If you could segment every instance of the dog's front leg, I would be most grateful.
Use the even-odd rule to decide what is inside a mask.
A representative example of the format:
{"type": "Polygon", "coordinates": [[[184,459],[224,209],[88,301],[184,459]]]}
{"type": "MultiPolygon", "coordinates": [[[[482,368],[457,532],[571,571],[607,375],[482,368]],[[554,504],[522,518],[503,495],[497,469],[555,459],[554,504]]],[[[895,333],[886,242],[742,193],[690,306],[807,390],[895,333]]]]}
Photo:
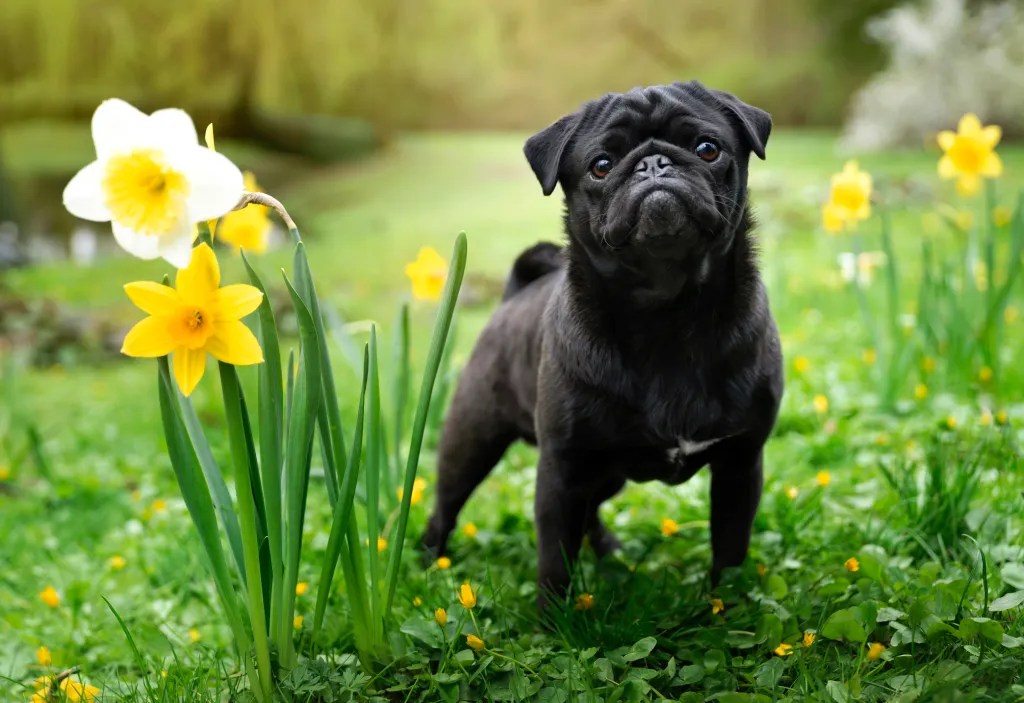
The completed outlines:
{"type": "Polygon", "coordinates": [[[570,478],[571,464],[563,458],[558,458],[542,449],[539,464],[535,500],[535,516],[538,550],[538,603],[541,610],[545,609],[551,600],[563,598],[570,586],[571,570],[578,557],[584,533],[591,524],[592,496],[589,489],[570,478]]]}
{"type": "Polygon", "coordinates": [[[752,447],[741,444],[722,453],[711,465],[711,535],[713,559],[711,574],[712,584],[717,586],[724,568],[742,565],[748,552],[753,522],[759,503],[763,487],[762,466],[763,446],[752,447]]]}

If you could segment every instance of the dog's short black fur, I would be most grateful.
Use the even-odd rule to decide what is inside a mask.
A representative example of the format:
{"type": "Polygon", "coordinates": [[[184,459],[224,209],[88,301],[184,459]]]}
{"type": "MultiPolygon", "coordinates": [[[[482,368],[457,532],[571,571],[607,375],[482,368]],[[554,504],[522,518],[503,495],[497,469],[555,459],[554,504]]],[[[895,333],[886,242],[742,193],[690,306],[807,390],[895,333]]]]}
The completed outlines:
{"type": "Polygon", "coordinates": [[[564,593],[585,535],[600,556],[619,545],[599,519],[598,506],[621,489],[627,480],[682,483],[708,463],[711,467],[712,579],[744,560],[762,488],[762,450],[774,424],[783,389],[782,359],[778,334],[758,270],[746,189],[750,152],[762,158],[772,123],[768,114],[729,95],[690,81],[607,95],[563,118],[526,141],[525,153],[547,196],[561,183],[565,198],[566,247],[539,243],[516,260],[503,301],[482,334],[460,380],[441,438],[437,502],[423,542],[430,552],[443,553],[461,507],[515,439],[536,443],[540,449],[535,505],[541,596],[564,593]]]}

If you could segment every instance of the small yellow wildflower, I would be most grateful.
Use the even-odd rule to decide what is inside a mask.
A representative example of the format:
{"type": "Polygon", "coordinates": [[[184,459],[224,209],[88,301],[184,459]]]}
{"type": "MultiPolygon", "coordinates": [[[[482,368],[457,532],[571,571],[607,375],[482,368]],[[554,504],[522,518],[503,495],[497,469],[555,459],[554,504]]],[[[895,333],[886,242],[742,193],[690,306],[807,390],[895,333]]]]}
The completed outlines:
{"type": "Polygon", "coordinates": [[[890,438],[888,434],[884,432],[881,432],[876,434],[873,441],[875,445],[880,446],[888,446],[890,443],[890,438]]]}
{"type": "Polygon", "coordinates": [[[786,494],[789,499],[794,500],[798,497],[799,493],[799,489],[795,486],[791,486],[786,489],[786,494]]]}
{"type": "Polygon", "coordinates": [[[660,530],[664,537],[669,537],[678,533],[679,529],[678,523],[670,518],[665,517],[661,522],[660,530]]]}
{"type": "Polygon", "coordinates": [[[816,482],[818,486],[823,488],[828,486],[831,482],[832,478],[828,471],[822,470],[817,473],[816,478],[816,482]]]}
{"type": "Polygon", "coordinates": [[[794,367],[795,371],[799,374],[803,374],[809,369],[810,363],[806,356],[797,356],[794,361],[794,367]]]}
{"type": "Polygon", "coordinates": [[[981,412],[980,418],[980,424],[986,427],[991,426],[993,422],[993,418],[992,413],[986,409],[981,412]]]}
{"type": "Polygon", "coordinates": [[[465,536],[469,538],[473,538],[477,535],[478,529],[475,523],[470,522],[464,526],[462,531],[465,536]]]}
{"type": "Polygon", "coordinates": [[[442,556],[437,559],[436,564],[437,568],[441,570],[446,570],[450,568],[452,563],[450,558],[446,556],[442,556]]]}
{"type": "Polygon", "coordinates": [[[756,567],[758,575],[763,578],[768,572],[768,567],[763,563],[758,563],[756,567]]]}
{"type": "Polygon", "coordinates": [[[33,682],[33,688],[37,691],[41,691],[45,693],[54,683],[54,677],[51,675],[45,675],[36,678],[33,682]]]}
{"type": "Polygon", "coordinates": [[[957,419],[952,415],[948,415],[945,421],[946,426],[950,429],[954,429],[957,425],[957,419]]]}
{"type": "Polygon", "coordinates": [[[992,379],[993,375],[993,370],[986,365],[982,367],[979,371],[978,378],[981,383],[987,383],[992,379]]]}
{"type": "Polygon", "coordinates": [[[936,364],[936,360],[932,357],[926,356],[922,358],[921,365],[922,370],[925,374],[935,372],[936,364]]]}
{"type": "Polygon", "coordinates": [[[59,687],[70,703],[88,703],[94,700],[96,695],[100,693],[100,689],[92,686],[86,685],[70,677],[61,680],[59,687]]]}
{"type": "Polygon", "coordinates": [[[783,643],[778,646],[774,651],[776,655],[781,657],[791,655],[793,652],[793,645],[783,643]]]}
{"type": "Polygon", "coordinates": [[[447,614],[444,609],[439,607],[435,611],[435,620],[440,627],[445,627],[447,623],[447,614]]]}
{"type": "Polygon", "coordinates": [[[589,593],[584,593],[577,596],[574,607],[576,611],[583,611],[590,610],[594,605],[594,597],[589,593]]]}
{"type": "Polygon", "coordinates": [[[477,604],[476,593],[469,583],[464,583],[460,588],[458,595],[458,600],[463,607],[467,609],[472,609],[477,604]]]}
{"type": "Polygon", "coordinates": [[[928,394],[928,389],[926,385],[920,383],[915,386],[914,396],[918,400],[923,400],[927,398],[928,394]]]}
{"type": "Polygon", "coordinates": [[[1004,411],[998,411],[995,416],[995,419],[998,425],[1003,425],[1007,424],[1008,420],[1008,414],[1004,411]]]}
{"type": "Polygon", "coordinates": [[[860,565],[859,561],[855,557],[851,557],[845,561],[844,566],[845,569],[850,572],[855,572],[859,571],[860,565]]]}
{"type": "Polygon", "coordinates": [[[5,465],[0,465],[0,481],[6,481],[10,478],[11,472],[9,467],[5,465]]]}
{"type": "Polygon", "coordinates": [[[875,642],[870,645],[867,657],[868,661],[877,661],[886,650],[886,647],[880,643],[875,642]]]}
{"type": "Polygon", "coordinates": [[[813,633],[809,632],[805,632],[802,639],[802,643],[804,647],[810,647],[814,642],[817,636],[813,633]]]}
{"type": "Polygon", "coordinates": [[[309,586],[308,582],[298,582],[296,585],[296,596],[303,596],[308,592],[309,586]]]}
{"type": "Polygon", "coordinates": [[[827,412],[829,407],[829,402],[827,397],[822,394],[817,394],[813,400],[813,406],[815,411],[820,414],[823,414],[827,412]]]}
{"type": "Polygon", "coordinates": [[[194,643],[199,642],[202,638],[201,633],[195,628],[191,628],[188,632],[190,639],[194,643]]]}
{"type": "Polygon", "coordinates": [[[1019,312],[1017,308],[1009,304],[1004,311],[1004,320],[1006,324],[1011,324],[1019,317],[1019,312]]]}
{"type": "MultiPolygon", "coordinates": [[[[418,477],[414,482],[410,500],[410,506],[414,506],[421,502],[424,496],[424,491],[427,485],[427,480],[418,477]]],[[[402,501],[404,497],[404,487],[399,487],[397,490],[398,501],[402,501]]]]}
{"type": "Polygon", "coordinates": [[[406,265],[405,274],[411,280],[413,297],[419,300],[426,300],[436,302],[440,300],[448,273],[447,263],[436,250],[429,247],[423,247],[419,252],[417,260],[406,265]]]}
{"type": "Polygon", "coordinates": [[[52,608],[56,608],[59,606],[61,601],[60,597],[56,591],[52,586],[46,586],[44,590],[39,595],[41,600],[48,606],[52,608]]]}
{"type": "Polygon", "coordinates": [[[992,211],[992,220],[996,227],[1005,227],[1012,221],[1013,213],[1012,209],[1006,206],[996,206],[992,211]]]}
{"type": "Polygon", "coordinates": [[[386,549],[388,544],[386,539],[382,537],[378,537],[377,546],[378,552],[382,552],[386,549]]]}
{"type": "Polygon", "coordinates": [[[39,665],[43,667],[49,667],[52,662],[52,657],[49,648],[45,646],[42,646],[37,649],[36,654],[39,665]]]}
{"type": "Polygon", "coordinates": [[[167,512],[167,506],[166,502],[162,499],[157,499],[152,502],[151,509],[154,512],[167,512]]]}
{"type": "Polygon", "coordinates": [[[722,600],[716,598],[711,601],[711,606],[713,614],[718,614],[724,610],[724,604],[722,600]]]}
{"type": "Polygon", "coordinates": [[[983,127],[978,117],[969,113],[959,120],[957,132],[945,130],[939,133],[937,140],[944,153],[938,164],[939,175],[944,179],[957,178],[956,188],[961,195],[968,196],[976,194],[981,189],[981,178],[997,178],[1002,175],[1003,167],[1000,157],[994,151],[1002,136],[1000,127],[993,125],[983,127]]]}
{"type": "Polygon", "coordinates": [[[413,599],[412,603],[413,603],[414,607],[418,607],[422,605],[423,600],[418,596],[413,599]]]}
{"type": "Polygon", "coordinates": [[[467,636],[466,641],[467,645],[475,651],[481,651],[485,648],[485,644],[483,640],[478,637],[471,634],[467,636]]]}
{"type": "Polygon", "coordinates": [[[868,348],[863,351],[862,356],[862,360],[865,365],[871,366],[875,364],[877,360],[877,355],[876,350],[872,348],[868,348]]]}
{"type": "Polygon", "coordinates": [[[304,618],[302,615],[298,615],[293,618],[293,628],[297,630],[302,629],[304,622],[304,618]]]}
{"type": "Polygon", "coordinates": [[[109,563],[110,567],[114,570],[120,570],[126,567],[127,562],[124,556],[116,555],[110,558],[109,563]]]}

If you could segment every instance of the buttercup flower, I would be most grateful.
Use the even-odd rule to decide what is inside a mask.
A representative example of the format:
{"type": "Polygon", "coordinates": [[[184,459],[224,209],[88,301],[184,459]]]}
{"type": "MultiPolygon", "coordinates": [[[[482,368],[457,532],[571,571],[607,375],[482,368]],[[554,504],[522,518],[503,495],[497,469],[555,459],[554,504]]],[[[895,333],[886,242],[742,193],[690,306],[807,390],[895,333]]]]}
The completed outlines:
{"type": "Polygon", "coordinates": [[[673,520],[667,517],[662,520],[660,527],[661,532],[666,538],[675,534],[680,530],[678,524],[673,520]]]}
{"type": "Polygon", "coordinates": [[[127,562],[125,558],[117,555],[110,558],[109,562],[110,566],[113,570],[121,570],[126,566],[127,562]]]}
{"type": "Polygon", "coordinates": [[[851,557],[845,561],[844,566],[845,569],[850,572],[855,572],[859,571],[860,565],[859,561],[855,557],[851,557]]]}
{"type": "Polygon", "coordinates": [[[478,534],[478,529],[475,523],[470,522],[463,527],[462,531],[465,536],[469,538],[473,538],[478,534]]]}
{"type": "Polygon", "coordinates": [[[37,649],[36,654],[39,665],[43,667],[49,667],[52,662],[52,657],[49,648],[45,646],[42,646],[37,649]]]}
{"type": "Polygon", "coordinates": [[[429,247],[423,247],[419,252],[417,260],[406,265],[405,273],[412,283],[412,291],[413,297],[419,300],[439,301],[441,297],[447,276],[448,270],[447,263],[436,250],[429,247]]]}
{"type": "Polygon", "coordinates": [[[423,604],[421,603],[423,602],[421,598],[417,596],[413,598],[412,604],[413,602],[414,607],[418,607],[423,604]]]}
{"type": "Polygon", "coordinates": [[[308,592],[309,586],[308,582],[298,582],[296,585],[296,595],[299,596],[305,595],[308,592]]]}
{"type": "Polygon", "coordinates": [[[886,647],[880,643],[875,642],[870,645],[867,657],[868,661],[877,661],[886,650],[886,647]]]}
{"type": "Polygon", "coordinates": [[[783,643],[778,646],[774,651],[776,655],[781,657],[791,655],[793,652],[793,645],[783,643]]]}
{"type": "Polygon", "coordinates": [[[304,618],[302,615],[298,615],[293,618],[293,628],[297,630],[302,629],[304,622],[304,618]]]}
{"type": "Polygon", "coordinates": [[[946,416],[945,425],[950,429],[955,429],[957,422],[956,418],[952,415],[946,416]]]}
{"type": "Polygon", "coordinates": [[[0,481],[5,481],[9,479],[11,474],[10,468],[5,465],[0,465],[0,481]]]}
{"type": "MultiPolygon", "coordinates": [[[[413,489],[410,500],[410,505],[414,506],[421,502],[423,498],[425,489],[427,485],[427,480],[420,478],[415,479],[413,489]]],[[[399,501],[402,501],[404,497],[404,487],[399,487],[397,490],[397,496],[399,501]]]]}
{"type": "Polygon", "coordinates": [[[799,489],[795,486],[791,486],[786,489],[786,494],[789,499],[794,500],[798,497],[799,493],[799,489]]]}
{"type": "Polygon", "coordinates": [[[794,369],[796,372],[801,374],[806,372],[810,365],[810,363],[806,356],[799,356],[794,359],[794,369]]]}
{"type": "Polygon", "coordinates": [[[989,382],[993,376],[993,370],[987,366],[983,366],[979,371],[978,377],[980,382],[985,383],[989,382]]]}
{"type": "Polygon", "coordinates": [[[447,615],[446,611],[442,608],[437,608],[435,612],[435,620],[439,626],[444,627],[447,623],[447,615]]]}
{"type": "Polygon", "coordinates": [[[996,227],[1005,227],[1011,223],[1013,216],[1013,211],[1008,206],[996,206],[992,211],[992,220],[996,227]]]}
{"type": "Polygon", "coordinates": [[[758,575],[763,578],[768,572],[768,568],[766,564],[762,563],[758,563],[756,567],[758,575]]]}
{"type": "Polygon", "coordinates": [[[923,400],[927,398],[928,394],[928,387],[924,384],[917,384],[915,388],[914,394],[916,399],[923,400]]]}
{"type": "Polygon", "coordinates": [[[187,396],[191,394],[205,372],[207,353],[226,363],[241,366],[262,363],[263,355],[257,339],[240,320],[260,307],[263,295],[257,288],[247,284],[238,284],[220,287],[220,269],[212,249],[204,243],[197,247],[189,265],[177,272],[176,289],[157,283],[143,281],[126,284],[125,290],[132,302],[149,315],[130,330],[124,341],[122,353],[132,357],[153,358],[173,353],[174,374],[181,392],[187,396]]]}
{"type": "Polygon", "coordinates": [[[202,638],[201,633],[195,628],[191,628],[188,632],[191,642],[195,643],[199,642],[202,638]]]}
{"type": "Polygon", "coordinates": [[[860,170],[856,161],[848,161],[840,173],[833,175],[829,199],[823,210],[823,224],[828,231],[835,232],[853,228],[857,222],[867,219],[870,215],[870,202],[873,186],[871,174],[860,170]]]}
{"type": "Polygon", "coordinates": [[[809,632],[805,632],[802,639],[802,643],[804,647],[808,647],[812,646],[816,638],[816,634],[809,632]]]}
{"type": "Polygon", "coordinates": [[[1002,425],[1007,424],[1008,420],[1008,414],[1004,411],[1000,411],[996,413],[995,418],[997,424],[1002,425]]]}
{"type": "Polygon", "coordinates": [[[816,482],[819,487],[826,487],[830,484],[832,479],[830,474],[828,471],[822,470],[817,473],[816,478],[816,482]]]}
{"type": "Polygon", "coordinates": [[[933,357],[925,356],[921,362],[921,366],[922,370],[926,373],[931,373],[935,371],[936,365],[936,361],[933,357]]]}
{"type": "Polygon", "coordinates": [[[52,586],[46,586],[44,590],[39,595],[41,600],[48,606],[52,608],[57,608],[60,604],[61,598],[52,586]]]}
{"type": "Polygon", "coordinates": [[[378,552],[382,552],[386,549],[388,544],[386,539],[382,537],[378,537],[377,546],[378,552]]]}
{"type": "Polygon", "coordinates": [[[466,641],[468,646],[474,650],[479,652],[485,648],[485,644],[483,640],[478,637],[471,634],[467,636],[466,641]]]}
{"type": "Polygon", "coordinates": [[[437,559],[436,564],[437,568],[441,570],[445,570],[451,567],[452,562],[450,558],[446,556],[442,556],[437,559]]]}
{"type": "Polygon", "coordinates": [[[870,366],[875,364],[877,360],[877,354],[875,350],[871,348],[863,350],[862,356],[862,360],[864,364],[870,366]]]}
{"type": "Polygon", "coordinates": [[[827,412],[829,407],[829,402],[827,397],[822,394],[817,394],[813,400],[813,405],[816,412],[820,414],[823,414],[827,412]]]}
{"type": "Polygon", "coordinates": [[[957,132],[945,130],[939,133],[937,139],[939,145],[945,153],[938,163],[938,171],[941,178],[946,179],[957,178],[956,188],[960,194],[966,196],[974,195],[980,190],[982,177],[989,178],[997,178],[1002,175],[1003,167],[1000,157],[994,151],[1002,136],[1001,127],[994,125],[983,127],[978,117],[973,114],[966,114],[959,122],[957,132]]]}
{"type": "Polygon", "coordinates": [[[716,598],[711,601],[711,606],[713,614],[718,614],[724,610],[724,604],[722,600],[716,598]]]}
{"type": "Polygon", "coordinates": [[[166,512],[167,508],[166,502],[162,499],[157,499],[152,502],[151,508],[153,512],[166,512]]]}
{"type": "Polygon", "coordinates": [[[163,258],[179,269],[186,267],[193,255],[192,244],[196,235],[195,223],[221,216],[237,204],[243,193],[243,180],[240,170],[225,157],[199,145],[195,126],[187,113],[177,109],[166,109],[147,115],[122,100],[112,99],[103,102],[92,116],[92,134],[98,158],[75,175],[64,190],[63,205],[75,216],[97,222],[111,221],[114,237],[119,245],[134,256],[144,259],[163,258]]]}
{"type": "Polygon", "coordinates": [[[458,600],[463,607],[467,609],[472,609],[477,603],[475,590],[471,587],[469,583],[465,583],[460,588],[458,595],[458,600]]]}
{"type": "Polygon", "coordinates": [[[61,680],[59,687],[70,703],[88,703],[94,700],[96,695],[100,693],[100,689],[95,687],[84,684],[70,677],[61,680]]]}
{"type": "Polygon", "coordinates": [[[583,593],[578,596],[575,601],[575,611],[583,611],[590,610],[594,604],[594,597],[588,593],[583,593]]]}
{"type": "Polygon", "coordinates": [[[991,425],[993,421],[993,417],[991,412],[987,409],[982,412],[980,419],[980,424],[987,427],[991,425]]]}

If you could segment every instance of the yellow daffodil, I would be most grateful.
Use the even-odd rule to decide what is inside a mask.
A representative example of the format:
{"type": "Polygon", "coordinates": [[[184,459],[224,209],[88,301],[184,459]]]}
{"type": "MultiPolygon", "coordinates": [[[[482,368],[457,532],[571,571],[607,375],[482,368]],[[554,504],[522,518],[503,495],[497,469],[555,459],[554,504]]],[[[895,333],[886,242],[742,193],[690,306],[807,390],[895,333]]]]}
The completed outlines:
{"type": "Polygon", "coordinates": [[[70,677],[61,680],[59,687],[70,703],[89,703],[95,699],[100,692],[99,688],[84,684],[70,677]]]}
{"type": "Polygon", "coordinates": [[[197,247],[189,265],[177,272],[176,289],[156,283],[144,281],[126,284],[125,290],[132,302],[149,315],[130,330],[124,341],[122,353],[132,357],[154,358],[173,353],[174,374],[181,391],[186,397],[191,394],[205,372],[207,353],[226,363],[241,366],[262,363],[263,355],[257,339],[240,320],[260,307],[263,295],[257,288],[247,284],[238,284],[220,287],[220,269],[212,249],[204,243],[197,247]]]}
{"type": "Polygon", "coordinates": [[[827,397],[822,394],[817,394],[813,399],[813,405],[816,412],[820,414],[823,414],[827,412],[829,407],[829,402],[827,397]]]}
{"type": "MultiPolygon", "coordinates": [[[[242,209],[229,212],[221,218],[216,230],[217,239],[231,245],[233,250],[241,249],[259,254],[263,253],[268,249],[269,237],[272,226],[267,207],[251,203],[242,209]]],[[[245,191],[252,192],[262,192],[250,171],[244,173],[245,191]]]]}
{"type": "Polygon", "coordinates": [[[298,630],[302,629],[304,622],[304,618],[302,615],[298,615],[293,618],[293,629],[298,630]]]}
{"type": "Polygon", "coordinates": [[[1001,426],[1007,424],[1008,420],[1008,414],[1004,411],[1000,411],[996,413],[995,418],[996,422],[1001,426]]]}
{"type": "Polygon", "coordinates": [[[973,114],[966,114],[959,122],[957,132],[945,130],[939,133],[937,140],[944,153],[938,164],[938,172],[942,179],[957,179],[956,187],[960,194],[966,196],[975,195],[981,188],[981,178],[997,178],[1002,175],[1003,167],[1000,157],[994,152],[1002,136],[1001,127],[994,125],[983,127],[978,117],[973,114]]]}
{"type": "Polygon", "coordinates": [[[794,647],[790,644],[783,643],[778,646],[774,651],[776,655],[781,657],[791,655],[793,652],[794,647]]]}
{"type": "Polygon", "coordinates": [[[303,596],[308,592],[309,586],[308,582],[298,582],[296,585],[296,596],[303,596]]]}
{"type": "Polygon", "coordinates": [[[42,646],[37,649],[36,654],[39,665],[43,667],[47,667],[51,666],[52,658],[49,648],[45,646],[42,646]]]}
{"type": "Polygon", "coordinates": [[[992,380],[993,375],[993,371],[989,366],[983,366],[979,371],[978,378],[981,383],[987,383],[992,380]]]}
{"type": "Polygon", "coordinates": [[[178,268],[186,268],[193,254],[192,246],[196,233],[195,223],[221,216],[237,204],[243,193],[243,178],[238,168],[227,158],[199,145],[196,130],[191,118],[182,110],[166,109],[147,115],[122,100],[112,99],[102,102],[92,117],[92,133],[97,159],[75,175],[64,190],[63,205],[75,216],[97,222],[111,221],[115,240],[126,251],[142,259],[163,258],[178,268]]]}
{"type": "Polygon", "coordinates": [[[996,206],[992,211],[991,215],[993,224],[997,227],[1004,227],[1010,224],[1013,217],[1013,213],[1012,209],[1006,206],[996,206]]]}
{"type": "Polygon", "coordinates": [[[816,482],[819,487],[826,487],[831,484],[832,477],[828,471],[822,470],[817,473],[816,478],[816,482]]]}
{"type": "Polygon", "coordinates": [[[871,643],[867,656],[868,661],[877,661],[882,655],[886,651],[886,647],[880,643],[871,643]]]}
{"type": "Polygon", "coordinates": [[[478,529],[475,523],[470,522],[465,525],[462,530],[463,534],[468,538],[472,539],[477,535],[478,529]]]}
{"type": "Polygon", "coordinates": [[[870,201],[874,183],[870,174],[860,170],[856,161],[848,161],[840,173],[833,175],[828,202],[823,211],[823,223],[828,231],[835,232],[853,228],[857,222],[867,219],[870,215],[870,201]]]}
{"type": "MultiPolygon", "coordinates": [[[[427,486],[427,480],[418,477],[414,482],[409,505],[414,506],[421,502],[424,496],[424,491],[427,486]]],[[[396,492],[399,501],[402,501],[404,497],[404,487],[399,487],[396,492]]]]}
{"type": "Polygon", "coordinates": [[[436,565],[438,569],[442,570],[446,570],[450,568],[452,564],[451,559],[446,556],[440,556],[436,561],[436,565]]]}
{"type": "Polygon", "coordinates": [[[809,632],[805,632],[802,639],[802,643],[804,647],[808,647],[812,646],[816,638],[816,634],[809,632]]]}
{"type": "Polygon", "coordinates": [[[56,591],[52,586],[46,586],[44,590],[39,594],[40,598],[45,604],[51,608],[57,608],[60,604],[61,600],[60,597],[56,591]]]}
{"type": "Polygon", "coordinates": [[[435,616],[435,620],[440,627],[445,627],[447,623],[447,615],[446,611],[442,608],[437,608],[434,614],[435,616]]]}
{"type": "Polygon", "coordinates": [[[851,557],[845,561],[844,566],[845,569],[850,572],[855,572],[859,571],[860,563],[855,557],[851,557]]]}
{"type": "Polygon", "coordinates": [[[758,575],[763,578],[768,572],[768,568],[766,564],[762,563],[758,563],[756,567],[758,575]]]}
{"type": "Polygon", "coordinates": [[[915,387],[914,395],[917,400],[923,400],[927,398],[928,394],[928,387],[924,384],[917,384],[915,387]]]}
{"type": "Polygon", "coordinates": [[[957,419],[952,415],[946,416],[945,425],[950,429],[955,429],[957,425],[957,419]]]}
{"type": "Polygon", "coordinates": [[[483,640],[478,637],[471,634],[467,636],[466,641],[467,645],[475,651],[481,651],[485,648],[485,644],[483,640]]]}
{"type": "Polygon", "coordinates": [[[677,522],[667,517],[661,521],[660,530],[664,537],[669,537],[679,532],[679,526],[677,522]]]}
{"type": "Polygon", "coordinates": [[[424,247],[420,249],[417,260],[406,265],[405,273],[412,283],[412,296],[418,300],[439,301],[441,297],[447,276],[448,270],[447,263],[436,250],[429,247],[424,247]]]}
{"type": "Polygon", "coordinates": [[[988,410],[984,410],[980,416],[980,424],[986,427],[991,426],[993,422],[993,417],[992,413],[988,410]]]}
{"type": "Polygon", "coordinates": [[[876,351],[872,348],[868,348],[863,351],[862,356],[862,360],[865,365],[871,366],[875,364],[877,360],[877,355],[876,351]]]}
{"type": "Polygon", "coordinates": [[[458,600],[463,607],[467,609],[471,609],[475,607],[477,602],[476,593],[469,583],[465,583],[460,588],[458,595],[458,600]]]}
{"type": "Polygon", "coordinates": [[[803,374],[809,369],[810,363],[806,356],[799,356],[794,359],[794,370],[799,374],[803,374]]]}
{"type": "Polygon", "coordinates": [[[715,598],[711,602],[712,613],[716,615],[724,611],[724,604],[722,600],[715,598]]]}
{"type": "Polygon", "coordinates": [[[421,598],[417,596],[418,597],[414,597],[412,602],[414,606],[414,607],[418,607],[422,605],[422,601],[423,602],[421,598]]]}
{"type": "Polygon", "coordinates": [[[578,596],[575,601],[575,611],[584,611],[592,609],[595,601],[593,595],[589,593],[583,593],[578,596]]]}
{"type": "Polygon", "coordinates": [[[199,642],[202,638],[201,633],[195,628],[193,628],[188,631],[188,634],[191,642],[195,643],[199,642]]]}
{"type": "Polygon", "coordinates": [[[1011,324],[1019,317],[1019,312],[1016,307],[1012,306],[1007,306],[1004,311],[1004,320],[1007,324],[1011,324]]]}
{"type": "Polygon", "coordinates": [[[786,489],[786,495],[790,500],[794,500],[798,497],[799,493],[799,489],[795,486],[791,486],[786,489]]]}
{"type": "Polygon", "coordinates": [[[116,570],[120,570],[126,567],[127,562],[125,558],[118,555],[116,555],[110,558],[109,563],[111,569],[116,570]]]}

